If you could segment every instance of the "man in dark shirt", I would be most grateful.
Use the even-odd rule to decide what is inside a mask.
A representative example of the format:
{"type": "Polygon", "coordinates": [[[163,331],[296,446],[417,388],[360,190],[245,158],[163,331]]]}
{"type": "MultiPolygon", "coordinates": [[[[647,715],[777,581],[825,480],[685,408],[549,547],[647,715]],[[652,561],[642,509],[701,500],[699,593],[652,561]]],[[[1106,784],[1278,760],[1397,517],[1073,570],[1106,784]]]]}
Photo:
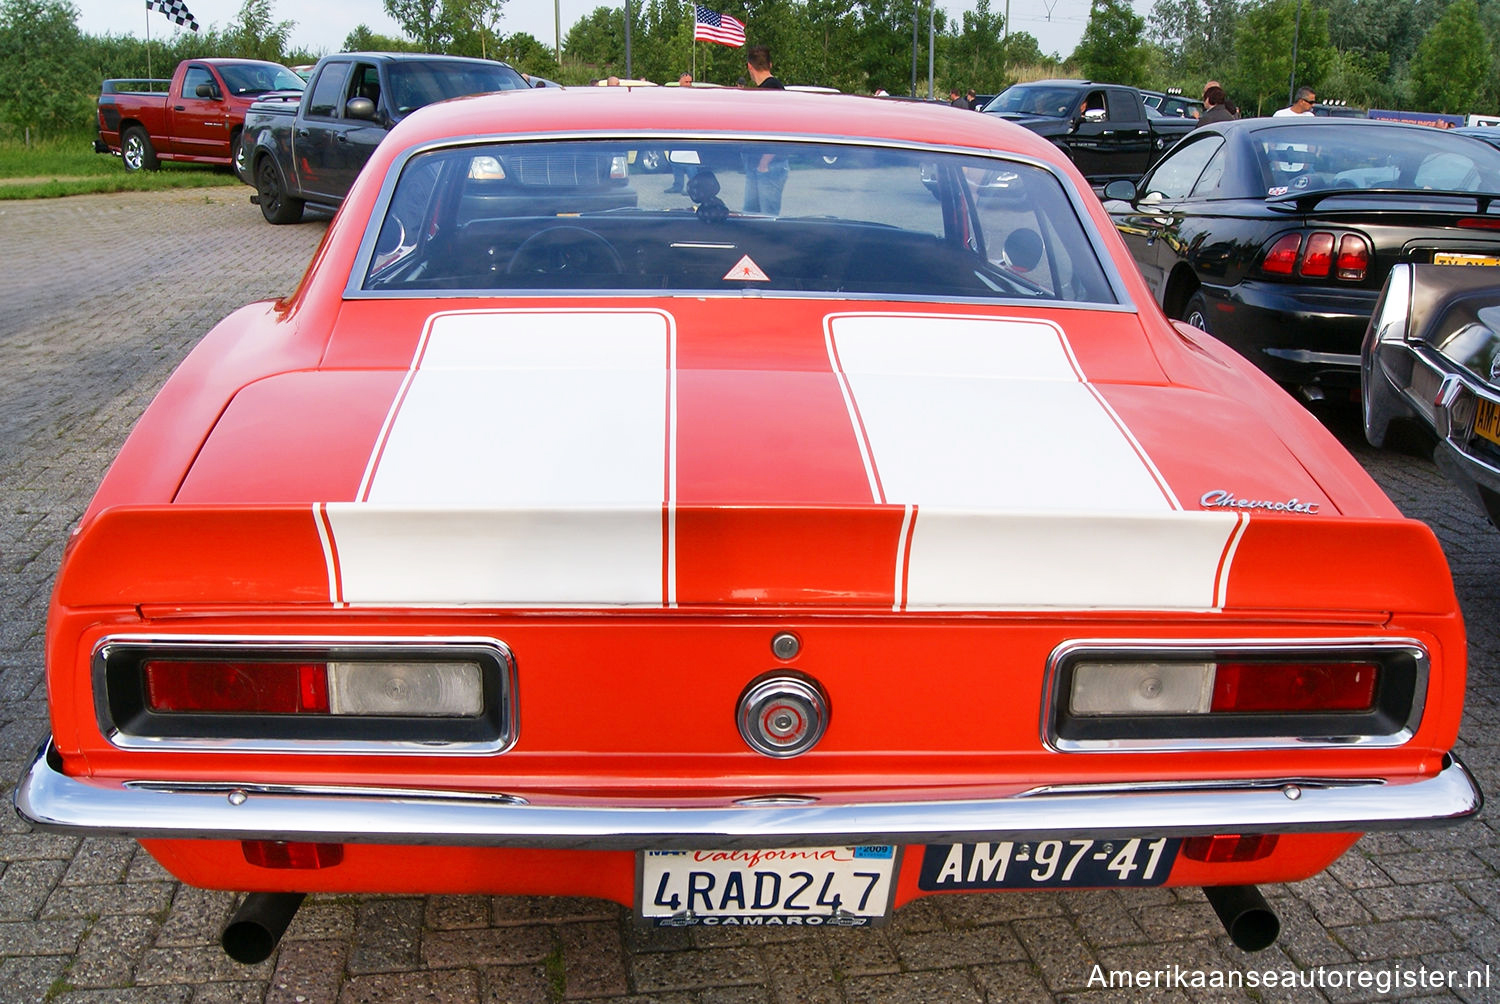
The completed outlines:
{"type": "Polygon", "coordinates": [[[783,83],[772,74],[771,57],[769,47],[762,45],[756,45],[747,49],[747,70],[754,87],[770,89],[785,89],[783,83]]]}
{"type": "MultiPolygon", "coordinates": [[[[763,213],[774,216],[780,214],[782,195],[789,171],[789,159],[767,152],[762,154],[747,153],[743,157],[745,172],[744,211],[748,213],[763,213]]],[[[771,54],[768,46],[756,45],[747,49],[747,70],[753,87],[761,89],[785,89],[784,84],[772,74],[771,54]]]]}
{"type": "Polygon", "coordinates": [[[1210,86],[1205,90],[1203,99],[1205,107],[1205,111],[1199,118],[1196,128],[1217,122],[1234,120],[1235,116],[1228,107],[1225,93],[1221,87],[1215,84],[1210,86]]]}

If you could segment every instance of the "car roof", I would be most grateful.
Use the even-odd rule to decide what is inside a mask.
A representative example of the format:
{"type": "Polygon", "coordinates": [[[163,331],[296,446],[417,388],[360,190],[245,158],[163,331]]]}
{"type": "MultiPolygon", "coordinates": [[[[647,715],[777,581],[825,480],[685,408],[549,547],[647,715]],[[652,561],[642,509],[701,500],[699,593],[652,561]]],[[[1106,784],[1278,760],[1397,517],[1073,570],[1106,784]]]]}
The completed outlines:
{"type": "Polygon", "coordinates": [[[416,62],[438,60],[445,62],[457,61],[484,64],[503,63],[499,60],[429,53],[374,51],[357,51],[353,52],[343,52],[324,57],[329,59],[395,62],[416,62]]]}
{"type": "Polygon", "coordinates": [[[964,147],[979,151],[1004,150],[1057,164],[1065,161],[1054,144],[1017,125],[942,104],[895,101],[867,96],[736,89],[590,87],[570,89],[529,89],[460,98],[426,107],[402,122],[392,134],[390,146],[398,148],[456,137],[468,137],[500,129],[509,134],[697,132],[703,134],[775,134],[833,141],[860,139],[964,147]]]}

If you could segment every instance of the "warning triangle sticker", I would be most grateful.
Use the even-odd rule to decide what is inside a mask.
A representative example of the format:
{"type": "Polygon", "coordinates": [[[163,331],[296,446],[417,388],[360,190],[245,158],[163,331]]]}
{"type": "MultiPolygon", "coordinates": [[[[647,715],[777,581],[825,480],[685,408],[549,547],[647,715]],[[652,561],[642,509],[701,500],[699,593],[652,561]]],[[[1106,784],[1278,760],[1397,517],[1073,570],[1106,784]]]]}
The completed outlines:
{"type": "Polygon", "coordinates": [[[723,278],[729,280],[764,282],[770,282],[769,278],[753,260],[747,254],[742,257],[729,271],[723,278]]]}

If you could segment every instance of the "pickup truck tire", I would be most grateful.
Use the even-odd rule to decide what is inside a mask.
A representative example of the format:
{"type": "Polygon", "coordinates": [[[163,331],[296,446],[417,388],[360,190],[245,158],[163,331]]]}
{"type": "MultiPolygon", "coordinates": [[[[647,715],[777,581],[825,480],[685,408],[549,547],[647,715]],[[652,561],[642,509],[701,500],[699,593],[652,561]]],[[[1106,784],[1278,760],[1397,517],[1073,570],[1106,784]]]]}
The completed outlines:
{"type": "Polygon", "coordinates": [[[262,156],[255,165],[255,183],[260,208],[265,219],[272,224],[287,224],[300,222],[304,208],[303,200],[288,197],[279,169],[271,156],[262,156]]]}
{"type": "Polygon", "coordinates": [[[121,152],[123,164],[128,173],[143,170],[159,170],[159,161],[148,134],[143,127],[135,125],[125,128],[121,138],[121,152]]]}
{"type": "Polygon", "coordinates": [[[230,145],[233,159],[232,168],[235,174],[242,179],[248,177],[248,156],[251,151],[245,148],[241,129],[236,131],[231,134],[230,145]]]}

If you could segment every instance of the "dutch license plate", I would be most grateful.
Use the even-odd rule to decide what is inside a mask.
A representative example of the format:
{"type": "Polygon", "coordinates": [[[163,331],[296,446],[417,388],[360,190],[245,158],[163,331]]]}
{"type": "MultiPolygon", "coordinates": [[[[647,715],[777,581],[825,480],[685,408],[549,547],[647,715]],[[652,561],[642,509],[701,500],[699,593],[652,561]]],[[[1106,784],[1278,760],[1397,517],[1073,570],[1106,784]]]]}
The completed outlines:
{"type": "Polygon", "coordinates": [[[1153,886],[1163,884],[1171,870],[1181,842],[1180,838],[1130,838],[1108,840],[1086,839],[927,845],[919,875],[919,888],[927,891],[1076,887],[1153,886]]]}
{"type": "Polygon", "coordinates": [[[1500,405],[1486,399],[1478,399],[1473,429],[1474,433],[1500,446],[1500,405]]]}
{"type": "Polygon", "coordinates": [[[1439,252],[1434,254],[1433,263],[1441,265],[1490,266],[1500,266],[1500,256],[1476,254],[1468,254],[1439,252]]]}
{"type": "Polygon", "coordinates": [[[894,846],[843,846],[839,847],[722,851],[647,850],[640,853],[636,916],[656,926],[866,926],[888,916],[897,854],[894,846]]]}

